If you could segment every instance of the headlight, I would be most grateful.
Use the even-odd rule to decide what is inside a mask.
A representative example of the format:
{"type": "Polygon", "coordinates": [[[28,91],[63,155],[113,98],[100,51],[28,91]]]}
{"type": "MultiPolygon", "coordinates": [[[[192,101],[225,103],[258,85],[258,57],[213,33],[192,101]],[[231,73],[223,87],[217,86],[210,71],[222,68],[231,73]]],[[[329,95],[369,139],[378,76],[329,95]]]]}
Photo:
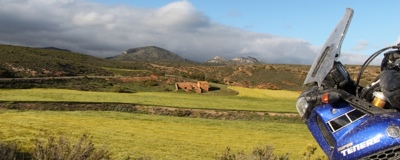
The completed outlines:
{"type": "Polygon", "coordinates": [[[400,137],[400,128],[398,126],[392,125],[393,126],[389,126],[386,130],[386,132],[389,137],[396,138],[400,137]]]}
{"type": "Polygon", "coordinates": [[[296,104],[296,108],[300,116],[303,117],[304,113],[305,115],[306,109],[307,109],[309,105],[305,97],[299,97],[297,100],[296,104]]]}

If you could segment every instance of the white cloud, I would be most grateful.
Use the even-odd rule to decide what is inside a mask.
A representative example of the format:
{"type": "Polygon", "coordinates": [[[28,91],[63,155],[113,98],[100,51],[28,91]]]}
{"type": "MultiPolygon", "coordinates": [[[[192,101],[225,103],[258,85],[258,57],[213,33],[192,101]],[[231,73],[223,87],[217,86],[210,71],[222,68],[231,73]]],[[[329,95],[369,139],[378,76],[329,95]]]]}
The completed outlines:
{"type": "Polygon", "coordinates": [[[114,16],[111,14],[100,14],[93,11],[89,12],[81,12],[76,14],[73,18],[73,24],[78,25],[76,26],[99,25],[103,25],[110,29],[114,26],[113,22],[114,16]]]}
{"type": "Polygon", "coordinates": [[[161,47],[176,53],[185,58],[201,62],[219,56],[229,59],[241,56],[252,56],[267,63],[284,63],[311,64],[319,51],[318,47],[300,39],[280,37],[263,33],[257,33],[231,27],[213,22],[208,16],[195,9],[190,2],[184,0],[173,2],[160,8],[152,9],[136,8],[131,6],[107,5],[79,0],[0,0],[1,5],[0,9],[0,43],[15,44],[36,47],[44,47],[51,46],[68,49],[77,52],[103,57],[115,56],[130,48],[154,45],[161,47]]]}
{"type": "Polygon", "coordinates": [[[352,48],[354,49],[351,50],[356,51],[360,51],[365,49],[369,46],[369,42],[366,40],[359,40],[356,46],[352,48]]]}
{"type": "Polygon", "coordinates": [[[185,1],[176,1],[178,2],[173,2],[161,8],[150,11],[143,17],[143,21],[139,25],[147,26],[149,30],[153,29],[160,32],[165,33],[169,33],[173,32],[184,33],[188,34],[200,28],[209,26],[210,21],[208,17],[201,13],[195,10],[195,9],[189,2],[185,1]]]}
{"type": "MultiPolygon", "coordinates": [[[[341,56],[339,60],[344,64],[352,65],[356,64],[360,65],[365,63],[364,62],[371,56],[369,55],[358,54],[350,53],[341,53],[341,56]]],[[[383,54],[374,59],[369,65],[380,65],[383,58],[383,54]]]]}

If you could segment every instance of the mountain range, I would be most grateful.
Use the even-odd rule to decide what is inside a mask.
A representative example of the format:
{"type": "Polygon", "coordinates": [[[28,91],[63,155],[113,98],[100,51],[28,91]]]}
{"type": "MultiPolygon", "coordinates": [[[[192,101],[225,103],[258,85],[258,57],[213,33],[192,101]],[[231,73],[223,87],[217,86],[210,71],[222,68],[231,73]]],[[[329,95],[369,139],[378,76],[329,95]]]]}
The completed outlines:
{"type": "MultiPolygon", "coordinates": [[[[162,48],[155,46],[148,46],[146,47],[132,48],[127,50],[120,54],[112,57],[106,58],[108,59],[124,61],[131,61],[154,62],[175,62],[179,61],[181,62],[196,63],[200,63],[198,62],[192,61],[184,58],[177,54],[162,48]]],[[[241,57],[235,58],[231,60],[227,60],[221,57],[217,56],[203,63],[214,64],[228,65],[251,64],[261,64],[262,62],[253,57],[247,56],[249,57],[241,57]]]]}

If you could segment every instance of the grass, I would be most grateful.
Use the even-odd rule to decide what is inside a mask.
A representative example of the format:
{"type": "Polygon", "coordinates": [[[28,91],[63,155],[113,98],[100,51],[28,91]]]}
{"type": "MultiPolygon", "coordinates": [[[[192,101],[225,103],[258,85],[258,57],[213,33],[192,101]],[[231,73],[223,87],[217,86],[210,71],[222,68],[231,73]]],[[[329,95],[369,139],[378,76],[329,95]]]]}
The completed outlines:
{"type": "MultiPolygon", "coordinates": [[[[308,145],[313,146],[318,146],[304,124],[282,123],[270,121],[234,121],[188,118],[159,116],[139,114],[112,112],[78,111],[70,112],[48,111],[0,111],[0,139],[7,141],[15,141],[26,150],[33,146],[32,139],[49,134],[65,135],[77,138],[83,134],[88,133],[93,136],[93,140],[96,144],[101,145],[105,144],[113,154],[113,159],[122,159],[127,156],[136,157],[149,157],[153,159],[213,159],[218,154],[223,153],[228,145],[233,151],[242,150],[249,153],[253,148],[267,145],[271,145],[275,147],[275,153],[279,155],[289,152],[292,159],[295,159],[305,152],[308,145]]],[[[316,155],[323,155],[322,150],[317,150],[316,155]]]]}
{"type": "MultiPolygon", "coordinates": [[[[26,150],[32,147],[35,138],[50,134],[65,135],[77,138],[83,134],[88,133],[93,136],[93,141],[99,145],[107,145],[113,155],[113,159],[122,159],[128,156],[135,157],[149,157],[153,159],[212,159],[225,151],[228,146],[234,151],[243,151],[248,153],[256,147],[263,147],[267,145],[274,146],[276,155],[290,153],[293,160],[305,153],[308,146],[318,146],[303,123],[287,123],[270,119],[266,121],[237,121],[159,116],[133,113],[82,111],[65,112],[57,111],[18,111],[2,110],[0,114],[0,139],[7,141],[15,141],[26,150]]],[[[212,93],[202,94],[179,92],[146,92],[130,93],[94,92],[59,89],[0,89],[0,101],[23,101],[100,102],[115,102],[175,107],[180,108],[200,108],[228,110],[238,110],[284,112],[297,112],[294,106],[298,93],[296,92],[277,90],[253,89],[228,86],[228,88],[240,93],[236,95],[216,95],[212,93]]],[[[315,156],[324,156],[319,148],[315,156]]]]}
{"type": "Polygon", "coordinates": [[[104,69],[111,71],[119,71],[134,72],[148,72],[148,70],[144,70],[130,69],[116,68],[102,67],[104,69]]]}
{"type": "Polygon", "coordinates": [[[264,89],[246,88],[240,87],[230,86],[230,88],[238,92],[239,92],[239,96],[246,97],[260,98],[264,98],[280,100],[297,99],[298,95],[299,97],[299,92],[290,91],[284,90],[270,90],[264,89]]]}
{"type": "Polygon", "coordinates": [[[130,103],[142,105],[151,105],[171,107],[184,108],[214,109],[231,110],[269,111],[270,112],[296,112],[295,103],[298,94],[297,92],[277,90],[256,89],[252,89],[237,87],[233,87],[229,86],[228,88],[238,91],[239,95],[221,96],[217,96],[209,94],[193,94],[181,92],[149,92],[127,93],[94,92],[59,89],[26,89],[0,90],[0,101],[57,101],[80,102],[113,102],[130,103]]]}

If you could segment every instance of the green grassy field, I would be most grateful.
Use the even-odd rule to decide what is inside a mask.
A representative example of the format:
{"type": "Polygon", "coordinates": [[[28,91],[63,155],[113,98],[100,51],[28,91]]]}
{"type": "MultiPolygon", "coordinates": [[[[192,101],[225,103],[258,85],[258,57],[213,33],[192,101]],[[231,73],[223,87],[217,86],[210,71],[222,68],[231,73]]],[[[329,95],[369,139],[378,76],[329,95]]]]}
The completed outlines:
{"type": "Polygon", "coordinates": [[[228,88],[239,92],[239,95],[222,96],[218,96],[206,94],[190,94],[182,92],[149,92],[127,93],[95,92],[80,91],[59,89],[26,89],[0,90],[0,101],[57,101],[80,102],[113,102],[130,103],[144,105],[151,105],[182,108],[217,109],[228,110],[242,110],[259,111],[282,112],[296,112],[295,104],[298,94],[297,92],[277,90],[253,89],[229,86],[228,88]]]}
{"type": "MultiPolygon", "coordinates": [[[[79,111],[68,112],[50,111],[0,111],[0,138],[4,141],[15,141],[22,146],[26,150],[33,146],[33,139],[49,134],[64,135],[77,138],[83,134],[88,133],[93,136],[93,140],[97,145],[105,144],[111,150],[113,159],[122,159],[128,156],[135,157],[149,157],[152,159],[213,159],[218,155],[222,154],[228,146],[234,151],[242,150],[248,153],[255,147],[262,147],[268,145],[274,146],[276,154],[290,153],[292,159],[297,159],[302,153],[306,151],[307,146],[318,146],[304,124],[298,123],[283,123],[263,121],[234,121],[160,116],[141,114],[113,112],[79,111]]],[[[323,155],[320,149],[318,149],[316,155],[323,155]]]]}
{"type": "MultiPolygon", "coordinates": [[[[246,154],[256,147],[262,147],[269,145],[275,147],[275,153],[279,155],[290,152],[291,159],[296,159],[306,152],[307,146],[318,146],[307,129],[306,124],[272,120],[256,121],[224,120],[193,118],[172,117],[132,113],[89,111],[24,111],[2,110],[0,114],[0,140],[16,142],[26,150],[32,147],[34,139],[49,134],[64,135],[77,138],[86,133],[92,135],[95,143],[99,145],[107,145],[113,154],[113,159],[122,159],[128,156],[135,157],[149,157],[153,159],[212,159],[221,154],[229,147],[235,152],[243,150],[246,154]]],[[[230,110],[237,110],[283,112],[296,112],[294,104],[299,93],[289,91],[275,90],[253,89],[229,86],[228,88],[237,91],[238,95],[225,95],[199,94],[179,92],[147,92],[129,93],[93,92],[58,89],[24,89],[0,90],[0,101],[22,101],[99,102],[116,102],[184,108],[196,108],[230,110]]],[[[315,156],[324,156],[319,146],[315,156]]]]}

